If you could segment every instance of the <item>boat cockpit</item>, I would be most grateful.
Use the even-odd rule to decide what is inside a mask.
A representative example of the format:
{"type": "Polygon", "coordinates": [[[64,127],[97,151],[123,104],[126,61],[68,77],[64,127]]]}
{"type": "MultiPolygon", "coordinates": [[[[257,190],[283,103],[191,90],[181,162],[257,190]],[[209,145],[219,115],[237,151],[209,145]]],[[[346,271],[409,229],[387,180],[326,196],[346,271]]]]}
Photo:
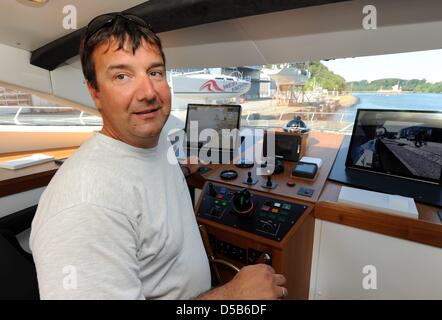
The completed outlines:
{"type": "Polygon", "coordinates": [[[80,35],[93,17],[110,12],[134,14],[148,22],[161,39],[166,59],[167,78],[172,94],[171,113],[164,127],[189,191],[201,237],[210,267],[213,287],[228,282],[245,266],[265,263],[287,279],[285,299],[442,299],[442,179],[442,84],[423,95],[416,95],[428,82],[399,82],[396,78],[383,82],[384,89],[374,82],[348,81],[328,70],[327,61],[441,49],[442,3],[436,0],[367,1],[363,0],[251,1],[76,0],[7,0],[0,3],[0,184],[0,299],[39,299],[39,285],[29,240],[32,223],[42,195],[57,172],[71,156],[103,126],[103,119],[88,91],[79,54],[80,35]],[[179,143],[191,132],[192,120],[224,139],[223,129],[235,130],[233,144],[226,146],[179,143]]]}

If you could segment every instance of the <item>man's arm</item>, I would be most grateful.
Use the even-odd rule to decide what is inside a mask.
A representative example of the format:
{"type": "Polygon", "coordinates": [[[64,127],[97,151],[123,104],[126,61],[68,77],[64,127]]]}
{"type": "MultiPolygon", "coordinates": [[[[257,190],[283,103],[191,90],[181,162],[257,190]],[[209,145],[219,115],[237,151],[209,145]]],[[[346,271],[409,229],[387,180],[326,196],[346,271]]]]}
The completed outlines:
{"type": "Polygon", "coordinates": [[[41,299],[143,299],[141,282],[138,276],[139,272],[136,254],[137,250],[136,235],[136,227],[124,214],[108,209],[89,204],[81,204],[61,212],[48,220],[40,227],[32,241],[32,249],[37,271],[41,299]]]}
{"type": "Polygon", "coordinates": [[[224,285],[202,294],[195,299],[202,300],[260,300],[281,299],[288,295],[288,291],[284,286],[286,282],[285,276],[275,273],[274,269],[267,265],[263,264],[257,264],[244,267],[240,271],[231,281],[224,285]]]}

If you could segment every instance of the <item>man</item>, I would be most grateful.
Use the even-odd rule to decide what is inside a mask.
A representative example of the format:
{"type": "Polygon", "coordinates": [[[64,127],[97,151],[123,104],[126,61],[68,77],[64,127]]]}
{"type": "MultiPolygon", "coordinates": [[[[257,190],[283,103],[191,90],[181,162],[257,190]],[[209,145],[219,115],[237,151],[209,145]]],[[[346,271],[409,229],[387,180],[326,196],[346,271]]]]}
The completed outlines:
{"type": "Polygon", "coordinates": [[[210,290],[210,269],[198,229],[186,183],[178,164],[172,164],[167,161],[167,151],[169,147],[163,127],[170,113],[171,96],[165,73],[165,60],[160,41],[143,20],[133,15],[111,14],[97,17],[90,22],[82,42],[81,57],[83,70],[91,96],[103,119],[103,129],[86,142],[61,167],[42,196],[32,225],[31,244],[38,276],[41,299],[271,299],[284,297],[287,293],[284,276],[275,273],[271,267],[263,265],[245,267],[226,285],[210,290]]]}
{"type": "Polygon", "coordinates": [[[421,129],[416,133],[415,137],[415,141],[414,143],[417,148],[419,148],[423,146],[424,145],[424,141],[425,131],[421,129]]]}

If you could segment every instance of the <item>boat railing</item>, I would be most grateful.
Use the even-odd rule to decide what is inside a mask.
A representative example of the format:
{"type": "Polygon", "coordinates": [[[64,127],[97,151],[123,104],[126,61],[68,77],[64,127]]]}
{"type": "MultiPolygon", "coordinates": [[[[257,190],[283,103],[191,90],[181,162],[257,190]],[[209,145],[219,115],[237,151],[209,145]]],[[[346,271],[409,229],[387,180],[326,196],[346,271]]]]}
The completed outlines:
{"type": "MultiPolygon", "coordinates": [[[[246,80],[243,76],[243,75],[240,71],[236,70],[234,71],[233,71],[228,75],[231,77],[235,77],[242,80],[246,80]]],[[[250,78],[251,80],[251,77],[250,78]]]]}
{"type": "Polygon", "coordinates": [[[170,72],[171,76],[180,75],[187,75],[204,74],[208,74],[208,70],[206,69],[199,70],[195,71],[190,71],[186,72],[180,71],[176,71],[172,69],[170,72]]]}
{"type": "Polygon", "coordinates": [[[41,123],[47,121],[47,125],[54,125],[54,121],[48,119],[52,116],[58,116],[57,121],[58,125],[63,125],[63,119],[59,116],[67,116],[68,113],[74,113],[68,115],[70,117],[66,121],[66,125],[95,125],[90,123],[91,119],[95,122],[101,118],[94,115],[90,115],[84,111],[75,109],[71,107],[55,106],[38,106],[21,105],[17,106],[0,106],[0,125],[33,125],[35,118],[39,118],[39,125],[45,125],[41,123]],[[6,109],[10,109],[14,112],[5,112],[6,109]]]}
{"type": "Polygon", "coordinates": [[[312,129],[330,131],[335,131],[347,134],[351,134],[353,127],[355,115],[353,113],[339,112],[302,111],[300,112],[282,112],[275,114],[263,115],[253,111],[250,111],[243,115],[242,123],[244,126],[266,128],[279,128],[284,126],[292,119],[299,115],[303,121],[312,129]]]}

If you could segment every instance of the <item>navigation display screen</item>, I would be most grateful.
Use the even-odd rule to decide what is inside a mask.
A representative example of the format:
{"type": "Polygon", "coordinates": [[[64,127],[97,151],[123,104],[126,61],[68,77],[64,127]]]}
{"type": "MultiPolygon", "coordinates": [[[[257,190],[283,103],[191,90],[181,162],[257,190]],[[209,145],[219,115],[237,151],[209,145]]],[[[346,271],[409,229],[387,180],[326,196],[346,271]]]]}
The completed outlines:
{"type": "Polygon", "coordinates": [[[412,111],[368,109],[358,109],[346,162],[347,168],[359,169],[373,171],[378,173],[392,175],[412,179],[441,184],[442,178],[442,111],[412,111]]]}
{"type": "MultiPolygon", "coordinates": [[[[201,138],[201,132],[206,129],[212,129],[216,131],[221,140],[225,134],[230,139],[234,138],[234,147],[237,143],[238,137],[229,137],[229,131],[236,129],[240,130],[241,106],[239,105],[213,105],[189,104],[188,107],[185,129],[187,137],[187,141],[191,143],[199,142],[201,138]],[[192,138],[191,129],[191,122],[198,126],[197,134],[192,138]],[[222,130],[227,129],[226,132],[222,130]]],[[[214,143],[221,146],[221,141],[214,143]]]]}

